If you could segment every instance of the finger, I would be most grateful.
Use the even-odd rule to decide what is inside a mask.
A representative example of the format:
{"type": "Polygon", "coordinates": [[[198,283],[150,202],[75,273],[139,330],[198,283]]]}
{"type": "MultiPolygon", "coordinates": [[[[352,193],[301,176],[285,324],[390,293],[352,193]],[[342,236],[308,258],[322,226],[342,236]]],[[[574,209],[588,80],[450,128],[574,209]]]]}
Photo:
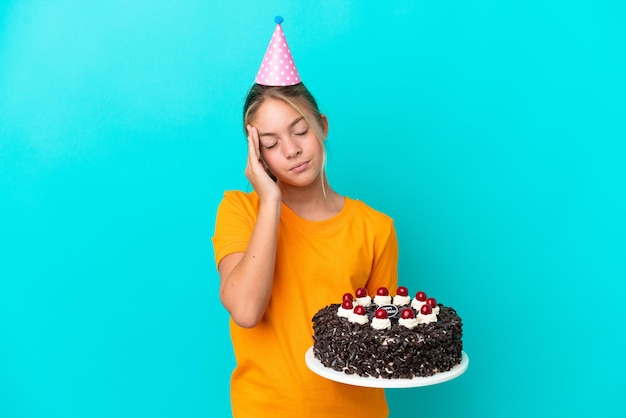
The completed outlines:
{"type": "Polygon", "coordinates": [[[257,158],[257,159],[261,160],[260,143],[260,139],[258,134],[258,130],[253,126],[250,127],[250,128],[252,139],[252,140],[257,158]]]}
{"type": "Polygon", "coordinates": [[[247,125],[248,137],[248,145],[249,157],[251,161],[256,160],[260,160],[259,141],[258,135],[258,131],[252,125],[247,125]]]}
{"type": "Polygon", "coordinates": [[[248,145],[248,155],[249,163],[258,160],[258,156],[254,142],[252,131],[252,127],[249,125],[245,128],[247,128],[248,136],[247,135],[248,145]]]}

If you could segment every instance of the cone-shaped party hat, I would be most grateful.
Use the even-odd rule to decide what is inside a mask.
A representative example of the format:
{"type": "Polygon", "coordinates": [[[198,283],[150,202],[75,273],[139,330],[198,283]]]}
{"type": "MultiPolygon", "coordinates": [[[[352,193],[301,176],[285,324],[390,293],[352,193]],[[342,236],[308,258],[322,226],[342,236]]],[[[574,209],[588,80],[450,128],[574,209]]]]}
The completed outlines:
{"type": "Polygon", "coordinates": [[[255,83],[268,86],[288,86],[297,84],[301,82],[300,78],[281,26],[283,18],[278,15],[275,19],[276,26],[262,62],[255,79],[255,83]]]}

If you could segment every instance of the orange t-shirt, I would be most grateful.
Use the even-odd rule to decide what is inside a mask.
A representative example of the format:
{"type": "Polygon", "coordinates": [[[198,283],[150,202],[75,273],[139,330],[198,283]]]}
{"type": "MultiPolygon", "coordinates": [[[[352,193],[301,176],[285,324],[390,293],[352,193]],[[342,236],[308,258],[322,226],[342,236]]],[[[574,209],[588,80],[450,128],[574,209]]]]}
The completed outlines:
{"type": "MultiPolygon", "coordinates": [[[[361,416],[371,418],[388,417],[388,408],[383,389],[364,388],[330,381],[317,375],[308,369],[304,359],[306,350],[313,345],[312,317],[320,309],[332,303],[340,303],[343,294],[366,286],[370,295],[375,295],[377,288],[383,286],[394,292],[397,286],[398,244],[392,219],[357,200],[346,198],[344,206],[339,214],[325,221],[309,221],[299,217],[283,203],[278,231],[275,274],[271,298],[264,316],[256,327],[247,329],[239,327],[231,320],[230,329],[237,364],[231,378],[231,401],[234,417],[278,417],[285,418],[361,416]]],[[[213,240],[216,263],[228,254],[245,251],[255,225],[258,209],[258,195],[254,192],[248,193],[232,191],[226,192],[218,210],[213,240]]]]}

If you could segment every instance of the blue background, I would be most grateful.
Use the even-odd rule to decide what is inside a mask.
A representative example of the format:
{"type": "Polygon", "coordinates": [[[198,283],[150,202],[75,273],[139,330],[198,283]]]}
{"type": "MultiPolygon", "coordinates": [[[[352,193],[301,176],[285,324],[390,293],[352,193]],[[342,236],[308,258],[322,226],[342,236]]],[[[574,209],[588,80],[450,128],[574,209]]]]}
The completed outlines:
{"type": "Polygon", "coordinates": [[[341,193],[360,199],[395,218],[400,246],[400,281],[413,292],[422,289],[457,309],[464,320],[464,344],[471,361],[468,371],[458,379],[428,388],[388,390],[392,418],[414,413],[440,417],[624,416],[624,328],[622,306],[626,275],[625,119],[626,9],[623,2],[604,0],[499,2],[482,0],[388,2],[284,1],[22,1],[2,1],[0,8],[0,416],[4,418],[197,417],[229,416],[229,377],[234,364],[228,333],[228,316],[218,301],[218,282],[211,243],[216,208],[225,189],[251,190],[243,174],[246,150],[240,118],[243,98],[257,70],[279,13],[286,17],[283,26],[300,72],[330,120],[328,173],[332,185],[341,193]]]}

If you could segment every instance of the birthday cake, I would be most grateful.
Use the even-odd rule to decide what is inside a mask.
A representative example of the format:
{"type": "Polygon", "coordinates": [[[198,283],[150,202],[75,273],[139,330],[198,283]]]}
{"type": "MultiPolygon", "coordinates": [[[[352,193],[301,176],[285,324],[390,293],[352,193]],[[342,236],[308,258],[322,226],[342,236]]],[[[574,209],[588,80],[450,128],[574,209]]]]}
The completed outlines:
{"type": "Polygon", "coordinates": [[[394,379],[408,379],[432,376],[438,373],[448,371],[462,361],[462,320],[453,308],[445,306],[420,291],[411,299],[407,287],[399,287],[392,298],[387,288],[380,287],[374,297],[370,297],[365,288],[358,288],[354,295],[347,293],[343,295],[342,303],[333,303],[319,310],[313,317],[313,355],[324,366],[340,372],[367,377],[394,379]]]}

